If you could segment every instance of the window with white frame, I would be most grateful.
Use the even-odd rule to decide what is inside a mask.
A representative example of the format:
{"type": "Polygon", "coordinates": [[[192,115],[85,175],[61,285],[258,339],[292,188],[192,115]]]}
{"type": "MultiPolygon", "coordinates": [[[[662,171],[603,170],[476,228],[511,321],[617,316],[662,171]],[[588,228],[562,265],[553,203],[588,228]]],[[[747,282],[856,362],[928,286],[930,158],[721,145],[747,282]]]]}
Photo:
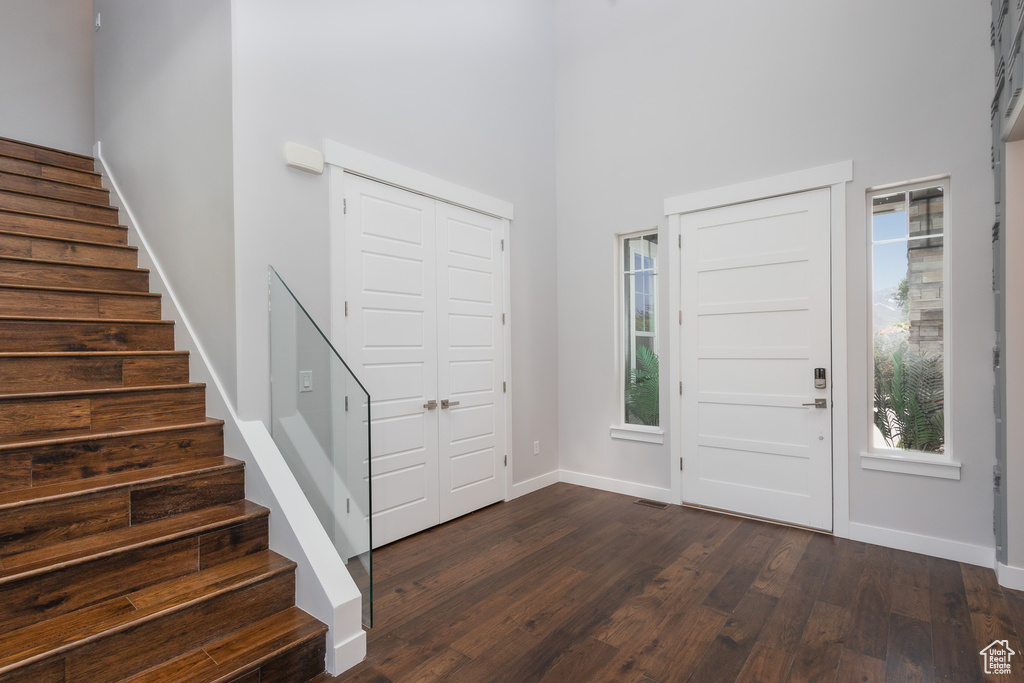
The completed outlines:
{"type": "Polygon", "coordinates": [[[878,452],[893,451],[914,451],[936,455],[945,453],[946,446],[944,405],[946,369],[946,321],[948,271],[944,237],[948,230],[949,178],[940,180],[870,191],[868,198],[871,244],[871,273],[873,357],[873,417],[871,450],[878,452]]]}
{"type": "Polygon", "coordinates": [[[622,313],[622,363],[620,368],[622,380],[622,415],[624,423],[654,427],[659,426],[659,378],[657,300],[657,272],[658,236],[656,231],[624,235],[620,241],[622,313]]]}

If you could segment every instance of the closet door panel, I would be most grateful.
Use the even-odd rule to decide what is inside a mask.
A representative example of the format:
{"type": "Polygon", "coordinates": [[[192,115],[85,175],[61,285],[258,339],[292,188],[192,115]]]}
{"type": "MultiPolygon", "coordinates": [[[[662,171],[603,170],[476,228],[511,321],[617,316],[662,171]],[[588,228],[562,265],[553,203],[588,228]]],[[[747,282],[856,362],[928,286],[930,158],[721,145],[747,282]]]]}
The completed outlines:
{"type": "Polygon", "coordinates": [[[444,522],[505,498],[503,361],[501,240],[503,226],[501,220],[438,201],[436,210],[438,326],[438,397],[450,402],[439,411],[439,457],[440,519],[444,522]]]}
{"type": "Polygon", "coordinates": [[[435,200],[355,176],[345,175],[346,218],[345,245],[347,303],[346,347],[350,364],[357,369],[371,396],[372,434],[371,438],[373,535],[375,548],[439,523],[438,439],[436,411],[424,406],[437,396],[437,326],[435,200]]]}

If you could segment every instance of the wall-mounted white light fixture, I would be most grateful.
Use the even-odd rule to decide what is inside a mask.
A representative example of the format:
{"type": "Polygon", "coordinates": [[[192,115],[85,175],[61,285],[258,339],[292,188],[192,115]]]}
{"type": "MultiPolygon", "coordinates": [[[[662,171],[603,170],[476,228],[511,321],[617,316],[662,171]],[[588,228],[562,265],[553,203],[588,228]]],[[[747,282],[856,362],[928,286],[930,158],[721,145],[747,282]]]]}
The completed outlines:
{"type": "Polygon", "coordinates": [[[313,148],[297,144],[298,143],[287,142],[284,149],[286,162],[288,166],[312,173],[319,174],[323,173],[324,163],[324,158],[322,152],[313,148]]]}

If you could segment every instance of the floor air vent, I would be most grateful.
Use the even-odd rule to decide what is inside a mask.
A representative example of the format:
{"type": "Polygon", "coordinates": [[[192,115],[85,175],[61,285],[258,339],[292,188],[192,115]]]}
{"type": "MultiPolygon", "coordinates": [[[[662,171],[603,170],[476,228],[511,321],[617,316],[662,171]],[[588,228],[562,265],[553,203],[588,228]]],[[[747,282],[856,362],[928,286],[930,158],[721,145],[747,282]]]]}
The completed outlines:
{"type": "Polygon", "coordinates": [[[635,504],[641,505],[658,509],[667,509],[667,503],[657,501],[648,499],[636,499],[635,504]]]}

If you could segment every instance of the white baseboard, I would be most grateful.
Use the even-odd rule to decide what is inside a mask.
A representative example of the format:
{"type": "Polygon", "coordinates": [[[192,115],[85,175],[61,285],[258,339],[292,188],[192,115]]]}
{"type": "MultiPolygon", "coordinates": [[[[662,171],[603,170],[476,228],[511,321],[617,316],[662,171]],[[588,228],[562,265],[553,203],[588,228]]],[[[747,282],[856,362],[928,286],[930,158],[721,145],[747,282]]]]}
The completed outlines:
{"type": "Polygon", "coordinates": [[[553,471],[512,485],[508,501],[522,496],[539,490],[560,481],[558,469],[553,471]]]}
{"type": "Polygon", "coordinates": [[[566,470],[560,470],[559,473],[561,482],[579,485],[620,494],[640,497],[667,503],[671,502],[671,489],[663,488],[616,479],[566,470]]]}
{"type": "Polygon", "coordinates": [[[904,531],[851,522],[849,526],[849,539],[855,540],[980,566],[989,567],[995,566],[995,551],[993,547],[980,546],[931,536],[922,535],[904,531]]]}
{"type": "Polygon", "coordinates": [[[334,668],[327,671],[332,671],[343,672],[357,665],[365,658],[367,645],[366,640],[366,632],[361,630],[343,642],[334,644],[333,653],[334,668]]]}
{"type": "Polygon", "coordinates": [[[996,572],[999,584],[1004,587],[1020,591],[1024,591],[1024,568],[997,563],[996,566],[996,572]]]}

